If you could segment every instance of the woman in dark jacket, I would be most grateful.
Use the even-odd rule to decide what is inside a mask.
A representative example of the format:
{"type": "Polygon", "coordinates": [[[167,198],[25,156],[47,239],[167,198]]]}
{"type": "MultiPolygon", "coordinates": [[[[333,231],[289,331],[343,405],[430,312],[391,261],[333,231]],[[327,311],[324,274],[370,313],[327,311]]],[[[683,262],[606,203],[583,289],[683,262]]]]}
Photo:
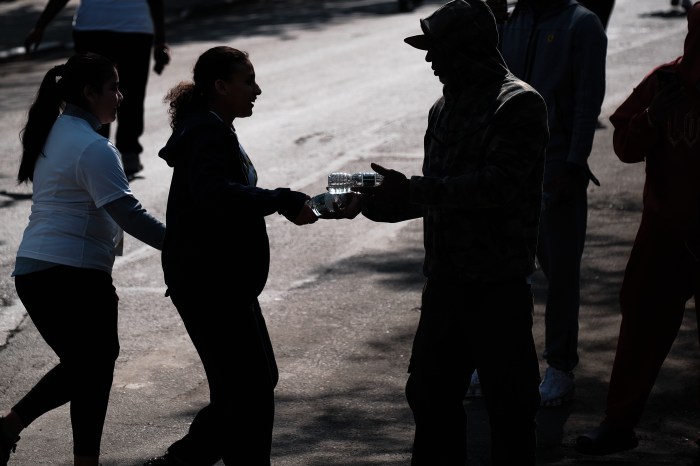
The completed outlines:
{"type": "Polygon", "coordinates": [[[165,455],[149,460],[145,465],[211,465],[223,459],[224,464],[234,464],[236,458],[248,458],[248,465],[269,465],[274,411],[274,388],[278,379],[277,367],[266,325],[257,299],[267,280],[269,264],[269,246],[264,217],[278,212],[297,225],[313,223],[318,219],[305,202],[309,196],[283,187],[271,190],[257,187],[256,171],[239,141],[232,123],[234,119],[251,116],[254,102],[261,93],[248,54],[230,47],[221,46],[209,49],[199,57],[194,68],[193,82],[184,82],[171,89],[166,98],[170,105],[172,136],[159,154],[174,169],[166,213],[168,225],[162,257],[164,276],[171,297],[201,358],[210,387],[210,404],[197,413],[186,435],[169,447],[165,455]]]}

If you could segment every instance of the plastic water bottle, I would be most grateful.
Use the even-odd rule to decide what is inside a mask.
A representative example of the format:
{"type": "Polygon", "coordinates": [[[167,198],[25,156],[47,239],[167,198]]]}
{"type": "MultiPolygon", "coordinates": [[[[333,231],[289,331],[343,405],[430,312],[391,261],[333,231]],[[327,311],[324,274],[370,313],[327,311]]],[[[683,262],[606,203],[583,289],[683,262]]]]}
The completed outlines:
{"type": "Polygon", "coordinates": [[[328,174],[328,184],[327,189],[329,193],[334,194],[350,193],[352,187],[371,187],[378,186],[383,181],[383,176],[374,172],[362,172],[351,174],[349,173],[336,172],[328,174]]]}
{"type": "Polygon", "coordinates": [[[344,208],[348,202],[348,193],[336,194],[331,194],[330,192],[326,192],[317,195],[306,201],[306,203],[318,217],[329,216],[338,213],[344,208]]]}
{"type": "Polygon", "coordinates": [[[327,216],[335,213],[340,207],[336,201],[336,195],[326,192],[317,195],[306,201],[306,203],[312,210],[317,217],[327,216]]]}

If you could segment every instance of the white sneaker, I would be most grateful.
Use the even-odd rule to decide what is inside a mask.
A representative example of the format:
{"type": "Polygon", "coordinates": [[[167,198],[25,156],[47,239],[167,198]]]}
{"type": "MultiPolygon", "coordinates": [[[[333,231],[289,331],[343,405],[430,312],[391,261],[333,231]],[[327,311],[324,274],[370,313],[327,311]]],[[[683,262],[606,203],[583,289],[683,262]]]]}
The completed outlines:
{"type": "Polygon", "coordinates": [[[474,370],[471,376],[471,380],[470,385],[465,395],[466,398],[478,398],[483,396],[480,382],[477,370],[474,370]]]}
{"type": "Polygon", "coordinates": [[[549,366],[546,370],[545,375],[539,387],[542,407],[555,407],[572,401],[574,396],[575,388],[574,376],[572,372],[567,372],[556,369],[549,366]]]}

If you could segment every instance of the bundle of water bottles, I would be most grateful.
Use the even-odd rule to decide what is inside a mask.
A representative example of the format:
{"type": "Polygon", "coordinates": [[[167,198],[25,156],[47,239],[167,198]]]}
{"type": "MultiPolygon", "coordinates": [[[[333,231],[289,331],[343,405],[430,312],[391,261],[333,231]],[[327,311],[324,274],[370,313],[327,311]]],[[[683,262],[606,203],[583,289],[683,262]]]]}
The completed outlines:
{"type": "Polygon", "coordinates": [[[318,194],[306,202],[318,217],[331,216],[341,211],[348,204],[352,191],[352,187],[372,187],[377,186],[383,181],[383,176],[374,172],[365,172],[353,173],[333,172],[328,175],[328,179],[327,192],[318,194]]]}

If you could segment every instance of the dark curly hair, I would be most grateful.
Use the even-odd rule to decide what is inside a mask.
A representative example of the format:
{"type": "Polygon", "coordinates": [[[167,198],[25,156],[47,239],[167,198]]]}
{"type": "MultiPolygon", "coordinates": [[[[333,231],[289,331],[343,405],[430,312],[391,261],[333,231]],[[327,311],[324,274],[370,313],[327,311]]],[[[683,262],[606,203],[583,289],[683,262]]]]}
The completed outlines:
{"type": "Polygon", "coordinates": [[[219,46],[207,49],[198,59],[193,70],[193,80],[181,82],[169,90],[163,101],[169,104],[170,126],[174,129],[183,118],[189,113],[206,109],[209,96],[214,87],[214,83],[219,79],[228,79],[242,66],[250,63],[248,53],[228,46],[219,46]]]}

